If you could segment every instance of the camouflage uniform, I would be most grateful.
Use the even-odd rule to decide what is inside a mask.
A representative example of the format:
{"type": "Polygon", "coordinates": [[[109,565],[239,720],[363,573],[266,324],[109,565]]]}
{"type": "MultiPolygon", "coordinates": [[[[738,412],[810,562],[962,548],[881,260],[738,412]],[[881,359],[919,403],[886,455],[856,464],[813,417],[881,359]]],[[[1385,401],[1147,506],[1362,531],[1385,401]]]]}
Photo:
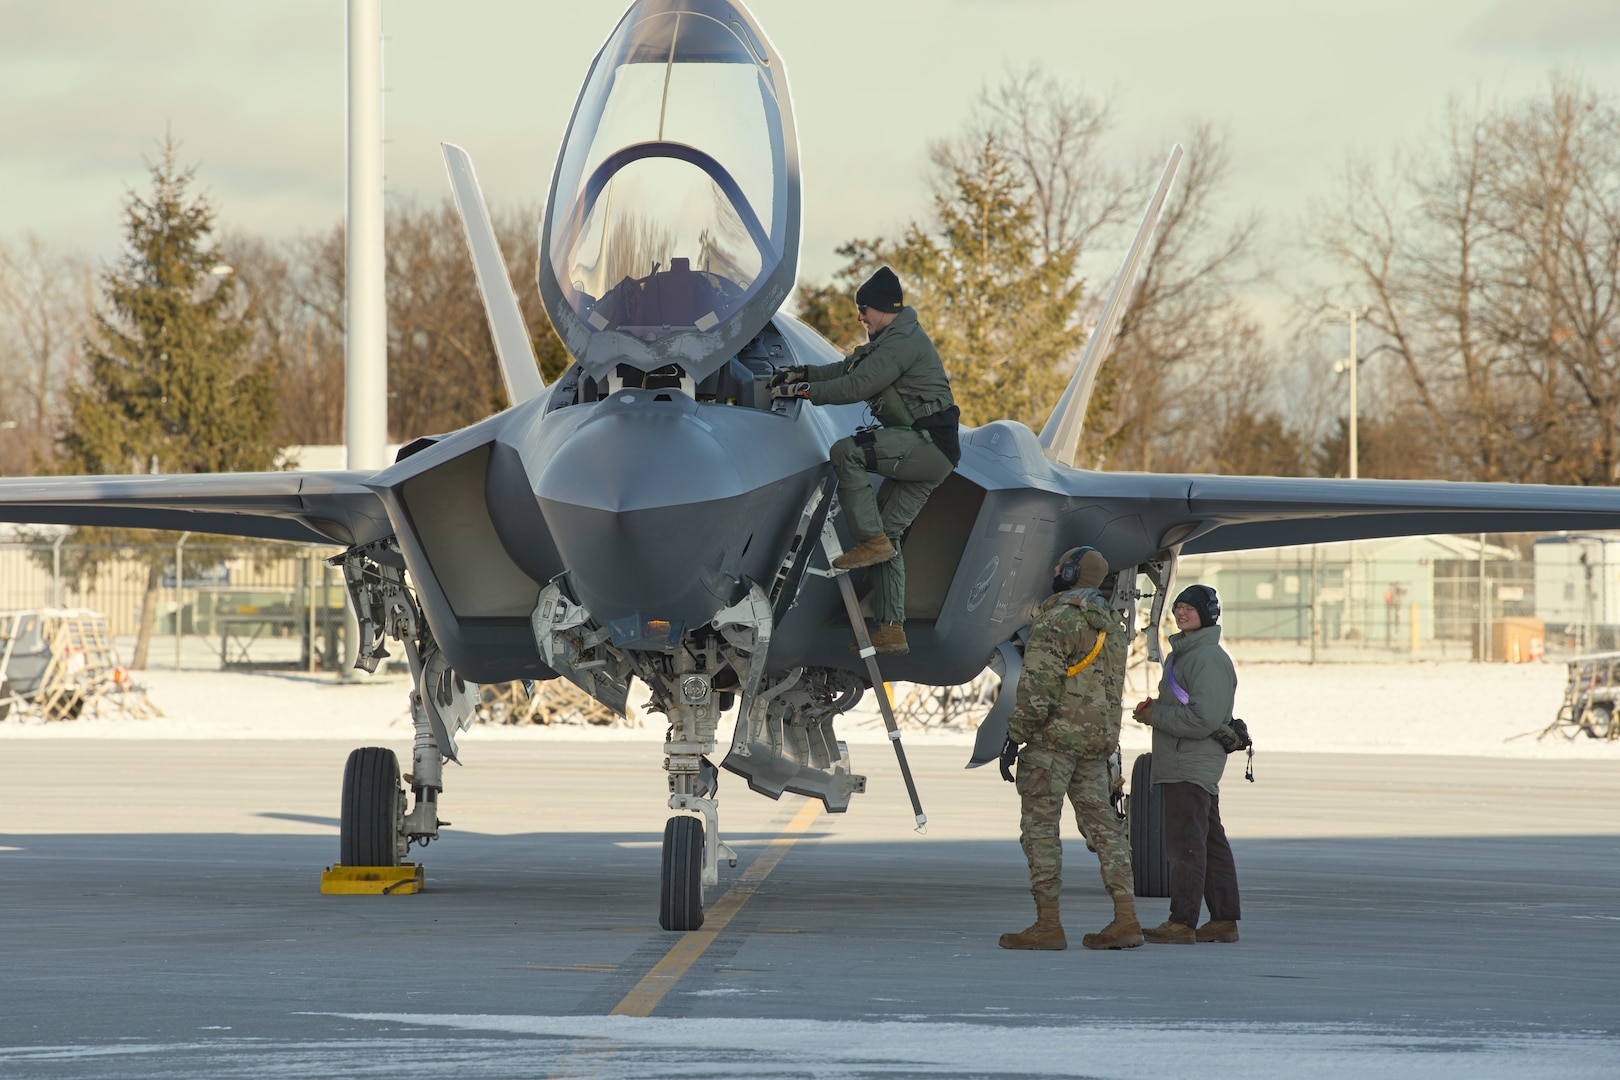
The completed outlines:
{"type": "Polygon", "coordinates": [[[1124,671],[1130,637],[1121,614],[1113,611],[1096,588],[1059,593],[1045,602],[1033,625],[1017,693],[1017,705],[1007,724],[1010,739],[1025,744],[1018,757],[1017,788],[1021,798],[1021,843],[1030,867],[1031,890],[1037,902],[1056,900],[1061,891],[1061,850],[1059,824],[1065,793],[1073,804],[1082,833],[1097,849],[1104,886],[1115,899],[1135,896],[1127,834],[1110,801],[1107,759],[1119,742],[1124,671]],[[1066,671],[1091,652],[1100,630],[1108,632],[1102,649],[1091,664],[1072,677],[1066,671]]]}

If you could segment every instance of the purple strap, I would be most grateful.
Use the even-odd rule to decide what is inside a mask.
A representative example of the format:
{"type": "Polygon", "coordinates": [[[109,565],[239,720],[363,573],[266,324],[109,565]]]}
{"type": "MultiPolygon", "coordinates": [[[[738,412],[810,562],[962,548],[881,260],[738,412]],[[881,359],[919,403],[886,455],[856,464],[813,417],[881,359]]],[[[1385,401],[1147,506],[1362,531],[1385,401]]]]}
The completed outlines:
{"type": "Polygon", "coordinates": [[[1191,696],[1179,685],[1174,675],[1172,663],[1173,656],[1165,658],[1165,674],[1172,693],[1178,702],[1183,705],[1188,705],[1191,696]]]}

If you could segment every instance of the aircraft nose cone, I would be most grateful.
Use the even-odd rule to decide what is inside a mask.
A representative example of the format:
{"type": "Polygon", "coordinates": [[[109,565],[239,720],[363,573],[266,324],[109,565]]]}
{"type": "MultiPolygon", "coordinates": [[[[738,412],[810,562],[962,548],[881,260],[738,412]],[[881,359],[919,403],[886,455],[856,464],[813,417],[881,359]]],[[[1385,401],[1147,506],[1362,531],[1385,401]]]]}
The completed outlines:
{"type": "Polygon", "coordinates": [[[534,491],[565,566],[573,593],[601,623],[636,618],[697,626],[742,597],[750,579],[768,583],[787,545],[801,509],[827,463],[781,418],[738,406],[701,406],[676,392],[656,401],[651,393],[626,391],[593,406],[596,413],[570,433],[538,472],[534,491]]]}

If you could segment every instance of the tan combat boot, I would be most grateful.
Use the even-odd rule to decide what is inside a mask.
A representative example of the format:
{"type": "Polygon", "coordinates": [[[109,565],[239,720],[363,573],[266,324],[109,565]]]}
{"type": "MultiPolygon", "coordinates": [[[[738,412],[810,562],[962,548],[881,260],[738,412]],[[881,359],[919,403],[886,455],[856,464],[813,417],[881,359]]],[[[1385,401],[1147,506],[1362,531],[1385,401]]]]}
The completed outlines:
{"type": "Polygon", "coordinates": [[[1196,940],[1201,943],[1213,942],[1224,943],[1236,943],[1239,939],[1237,924],[1234,920],[1217,920],[1211,919],[1196,930],[1196,940]]]}
{"type": "Polygon", "coordinates": [[[1000,948],[1019,950],[1058,951],[1067,949],[1067,941],[1059,919],[1059,909],[1058,900],[1036,901],[1037,921],[1020,933],[1002,934],[999,940],[1000,948]]]}
{"type": "Polygon", "coordinates": [[[1168,920],[1159,926],[1143,930],[1143,937],[1148,943],[1191,944],[1196,942],[1196,932],[1192,927],[1176,922],[1168,920]]]}
{"type": "Polygon", "coordinates": [[[883,624],[870,636],[877,655],[903,655],[909,652],[909,647],[902,624],[883,624]]]}
{"type": "Polygon", "coordinates": [[[895,556],[896,550],[886,534],[880,534],[861,541],[848,551],[834,559],[832,563],[833,567],[842,570],[851,570],[875,565],[889,561],[895,556]]]}
{"type": "MultiPolygon", "coordinates": [[[[883,624],[869,634],[869,638],[877,655],[903,655],[909,653],[909,647],[902,624],[883,624]]],[[[861,650],[858,642],[851,642],[848,649],[852,653],[857,653],[861,650]]]]}
{"type": "Polygon", "coordinates": [[[1137,918],[1133,896],[1114,897],[1114,919],[1100,933],[1083,935],[1082,943],[1085,948],[1099,950],[1134,948],[1142,945],[1145,939],[1137,918]]]}

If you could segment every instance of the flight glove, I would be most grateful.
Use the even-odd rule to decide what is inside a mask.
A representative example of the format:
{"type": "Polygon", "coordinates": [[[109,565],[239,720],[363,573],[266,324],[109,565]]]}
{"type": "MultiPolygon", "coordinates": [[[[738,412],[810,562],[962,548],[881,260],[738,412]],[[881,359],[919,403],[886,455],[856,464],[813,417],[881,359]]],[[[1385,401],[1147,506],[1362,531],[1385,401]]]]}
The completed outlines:
{"type": "Polygon", "coordinates": [[[779,399],[810,398],[810,383],[806,381],[785,383],[771,387],[770,392],[772,398],[779,399]]]}
{"type": "Polygon", "coordinates": [[[786,366],[776,370],[769,379],[768,386],[773,389],[784,384],[802,382],[807,378],[807,369],[802,366],[786,366]]]}
{"type": "Polygon", "coordinates": [[[1004,742],[999,761],[999,767],[1002,778],[1009,783],[1016,782],[1013,768],[1019,752],[1020,744],[1008,737],[1004,742]]]}

